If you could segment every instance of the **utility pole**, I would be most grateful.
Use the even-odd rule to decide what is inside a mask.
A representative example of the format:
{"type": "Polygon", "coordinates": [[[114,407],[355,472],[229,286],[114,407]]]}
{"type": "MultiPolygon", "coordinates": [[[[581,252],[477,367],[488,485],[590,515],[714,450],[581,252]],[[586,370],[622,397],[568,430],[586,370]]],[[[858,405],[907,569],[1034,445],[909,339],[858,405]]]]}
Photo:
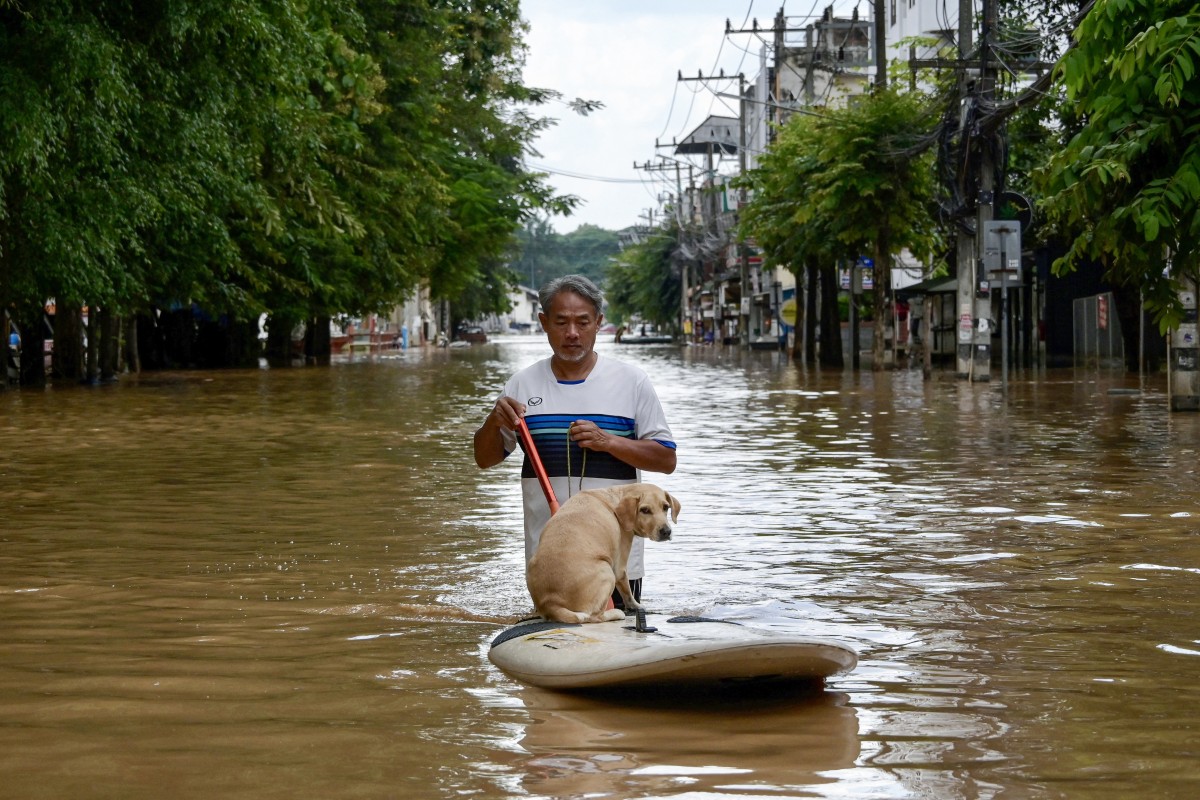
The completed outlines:
{"type": "MultiPolygon", "coordinates": [[[[790,32],[803,32],[806,28],[789,28],[783,6],[775,14],[771,27],[762,29],[755,17],[750,28],[734,29],[730,21],[726,21],[726,34],[747,33],[757,36],[770,33],[772,37],[773,55],[773,68],[770,80],[759,81],[758,86],[767,88],[768,97],[755,97],[756,101],[764,102],[766,110],[763,116],[764,123],[769,122],[767,133],[756,144],[770,143],[782,105],[782,72],[786,58],[784,35],[790,32]]],[[[763,327],[761,307],[754,303],[754,289],[752,285],[748,246],[738,243],[739,279],[741,290],[738,319],[740,344],[749,348],[755,329],[761,334],[763,327]]],[[[744,176],[748,167],[747,152],[748,103],[745,75],[739,74],[740,137],[739,142],[739,173],[744,176]]],[[[747,201],[745,188],[738,191],[738,214],[747,201]]],[[[757,273],[760,292],[765,287],[766,281],[759,266],[757,273]]],[[[806,82],[806,92],[811,92],[811,74],[806,82]]],[[[801,285],[797,284],[797,301],[799,301],[801,285]]]]}
{"type": "MultiPolygon", "coordinates": [[[[749,347],[751,340],[750,323],[753,296],[750,280],[748,256],[748,249],[744,242],[738,241],[736,245],[739,253],[740,272],[739,279],[741,291],[739,317],[740,343],[745,347],[749,347]]],[[[739,73],[739,177],[744,178],[746,171],[746,146],[747,110],[745,79],[743,74],[739,73]]],[[[746,201],[746,190],[744,184],[739,188],[735,213],[735,219],[740,219],[740,212],[746,201]]]]}
{"type": "MultiPolygon", "coordinates": [[[[957,297],[958,319],[956,323],[956,373],[961,379],[990,381],[990,300],[988,288],[981,280],[979,244],[982,240],[983,221],[992,219],[992,193],[994,181],[994,168],[987,146],[981,148],[976,216],[974,233],[969,233],[960,226],[957,231],[956,248],[958,278],[957,297]]],[[[965,66],[972,50],[973,16],[972,0],[959,0],[958,36],[959,40],[959,65],[965,66]]],[[[984,46],[976,91],[982,98],[987,75],[986,48],[984,46]]],[[[970,80],[967,68],[960,69],[960,98],[969,103],[970,80]]],[[[970,132],[960,131],[959,136],[967,136],[970,132]]],[[[985,14],[988,0],[984,0],[985,14]]]]}
{"type": "MultiPolygon", "coordinates": [[[[992,331],[996,327],[992,315],[992,294],[990,284],[983,290],[986,278],[984,267],[984,230],[994,218],[996,166],[991,142],[985,139],[980,149],[979,168],[979,188],[973,258],[975,282],[979,288],[976,297],[973,363],[972,368],[975,381],[991,381],[991,349],[992,331]]],[[[979,46],[979,99],[984,106],[994,99],[994,74],[990,66],[989,38],[995,26],[996,0],[982,0],[982,22],[979,46]]]]}
{"type": "MultiPolygon", "coordinates": [[[[785,62],[786,50],[783,36],[787,33],[805,32],[809,28],[795,28],[787,26],[787,19],[782,6],[775,16],[771,28],[761,28],[755,18],[750,28],[734,29],[727,18],[725,35],[748,33],[756,36],[767,33],[772,34],[773,59],[773,79],[770,83],[770,95],[776,105],[768,105],[768,116],[773,124],[779,122],[779,111],[781,107],[782,81],[782,73],[785,62]]],[[[806,81],[806,91],[811,92],[811,73],[806,81]]],[[[770,98],[756,98],[760,100],[767,100],[770,98]]],[[[811,93],[807,98],[811,102],[811,93]]]]}
{"type": "MultiPolygon", "coordinates": [[[[874,23],[873,48],[876,71],[874,83],[879,88],[886,87],[887,81],[886,32],[885,0],[874,0],[874,23]]],[[[876,323],[881,324],[882,320],[876,323]]]]}
{"type": "MultiPolygon", "coordinates": [[[[745,164],[745,113],[744,74],[726,75],[723,68],[718,75],[705,77],[700,71],[695,78],[685,78],[680,70],[677,81],[682,82],[694,81],[707,82],[714,80],[731,80],[735,78],[739,81],[739,158],[740,172],[744,174],[745,164]]],[[[716,235],[719,231],[718,218],[721,212],[716,192],[716,179],[717,175],[714,160],[714,142],[710,140],[705,143],[706,167],[710,189],[707,205],[710,210],[708,216],[704,221],[706,230],[711,226],[711,232],[716,235]]],[[[747,288],[745,274],[746,257],[743,251],[741,260],[743,264],[740,277],[740,287],[741,297],[746,297],[747,288]]],[[[738,321],[740,330],[740,342],[748,342],[742,311],[743,306],[739,303],[738,321]]],[[[724,324],[719,315],[723,309],[719,303],[714,303],[714,327],[724,324]]],[[[721,342],[723,335],[714,330],[714,342],[721,342]]],[[[726,243],[744,251],[741,245],[732,240],[726,243]]]]}
{"type": "MultiPolygon", "coordinates": [[[[876,245],[873,254],[872,278],[875,310],[872,348],[873,360],[877,358],[886,363],[886,331],[888,323],[894,316],[894,303],[891,299],[891,264],[890,253],[882,252],[876,245]]],[[[873,11],[873,56],[875,63],[874,87],[882,91],[887,85],[886,31],[885,0],[874,0],[873,11]]],[[[860,350],[858,318],[856,313],[852,316],[851,346],[853,367],[857,370],[860,365],[860,350]]],[[[859,259],[855,259],[850,266],[850,305],[853,312],[857,312],[855,286],[861,284],[859,259]]],[[[894,349],[897,333],[893,324],[892,340],[894,349]]],[[[878,369],[881,365],[876,361],[872,369],[878,369]]],[[[893,355],[892,366],[896,366],[893,355]]]]}
{"type": "MultiPolygon", "coordinates": [[[[683,218],[683,204],[684,200],[681,183],[680,163],[652,163],[648,161],[640,165],[635,162],[632,168],[650,173],[674,170],[676,183],[675,216],[678,225],[680,238],[684,235],[685,226],[683,218]]],[[[690,281],[688,260],[682,260],[681,265],[681,289],[680,328],[686,333],[686,325],[690,318],[689,309],[689,285],[690,281]]]]}

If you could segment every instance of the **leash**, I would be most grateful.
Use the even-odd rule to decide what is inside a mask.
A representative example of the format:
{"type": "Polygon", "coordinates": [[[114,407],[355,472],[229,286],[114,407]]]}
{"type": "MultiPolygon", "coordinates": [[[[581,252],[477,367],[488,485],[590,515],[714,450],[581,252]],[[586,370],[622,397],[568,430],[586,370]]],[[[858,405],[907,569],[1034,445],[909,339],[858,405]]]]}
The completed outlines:
{"type": "MultiPolygon", "coordinates": [[[[567,474],[568,497],[573,496],[571,490],[571,447],[570,428],[566,435],[567,474]]],[[[582,448],[582,462],[579,480],[578,490],[583,492],[582,485],[586,468],[587,450],[582,448]]]]}

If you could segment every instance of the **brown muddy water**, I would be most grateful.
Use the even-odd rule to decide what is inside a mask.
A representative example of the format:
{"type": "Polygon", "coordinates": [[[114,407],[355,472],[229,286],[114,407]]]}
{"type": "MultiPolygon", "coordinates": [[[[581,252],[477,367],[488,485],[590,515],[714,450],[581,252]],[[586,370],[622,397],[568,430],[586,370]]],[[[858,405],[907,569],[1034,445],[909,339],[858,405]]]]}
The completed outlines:
{"type": "Polygon", "coordinates": [[[702,613],[842,638],[859,648],[860,666],[819,691],[663,699],[574,697],[519,686],[486,661],[489,639],[531,608],[523,587],[517,463],[478,472],[469,439],[507,374],[547,352],[540,338],[517,338],[461,350],[434,350],[308,369],[149,375],[105,387],[0,391],[0,796],[7,798],[941,798],[1193,798],[1200,783],[1200,415],[1168,414],[1165,380],[1083,370],[1014,375],[1008,389],[903,371],[884,375],[802,372],[770,353],[601,345],[652,372],[679,442],[679,470],[658,481],[683,501],[674,542],[649,546],[645,601],[652,611],[702,613]]]}

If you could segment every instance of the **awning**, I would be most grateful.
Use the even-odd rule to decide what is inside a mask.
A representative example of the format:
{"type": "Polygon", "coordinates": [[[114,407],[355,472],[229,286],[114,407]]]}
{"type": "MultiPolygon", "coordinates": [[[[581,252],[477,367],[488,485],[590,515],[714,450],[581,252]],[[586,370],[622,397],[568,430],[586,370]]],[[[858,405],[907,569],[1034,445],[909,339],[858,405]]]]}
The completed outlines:
{"type": "Polygon", "coordinates": [[[680,142],[676,144],[674,153],[701,155],[709,153],[722,153],[730,155],[736,154],[738,150],[740,119],[711,115],[680,142]]]}
{"type": "Polygon", "coordinates": [[[958,292],[958,277],[953,276],[932,278],[894,291],[898,297],[910,297],[918,295],[949,293],[958,292]]]}

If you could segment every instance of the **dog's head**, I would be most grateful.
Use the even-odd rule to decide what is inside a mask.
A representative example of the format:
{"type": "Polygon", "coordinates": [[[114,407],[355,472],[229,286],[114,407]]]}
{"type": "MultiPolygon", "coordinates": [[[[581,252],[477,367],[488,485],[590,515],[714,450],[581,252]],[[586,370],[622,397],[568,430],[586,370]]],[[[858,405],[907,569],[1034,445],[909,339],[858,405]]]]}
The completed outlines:
{"type": "Polygon", "coordinates": [[[651,484],[641,483],[623,487],[625,494],[617,506],[615,513],[622,531],[632,531],[634,535],[641,536],[657,542],[670,540],[673,530],[668,520],[669,513],[671,522],[676,521],[681,507],[679,501],[658,486],[651,484]]]}

